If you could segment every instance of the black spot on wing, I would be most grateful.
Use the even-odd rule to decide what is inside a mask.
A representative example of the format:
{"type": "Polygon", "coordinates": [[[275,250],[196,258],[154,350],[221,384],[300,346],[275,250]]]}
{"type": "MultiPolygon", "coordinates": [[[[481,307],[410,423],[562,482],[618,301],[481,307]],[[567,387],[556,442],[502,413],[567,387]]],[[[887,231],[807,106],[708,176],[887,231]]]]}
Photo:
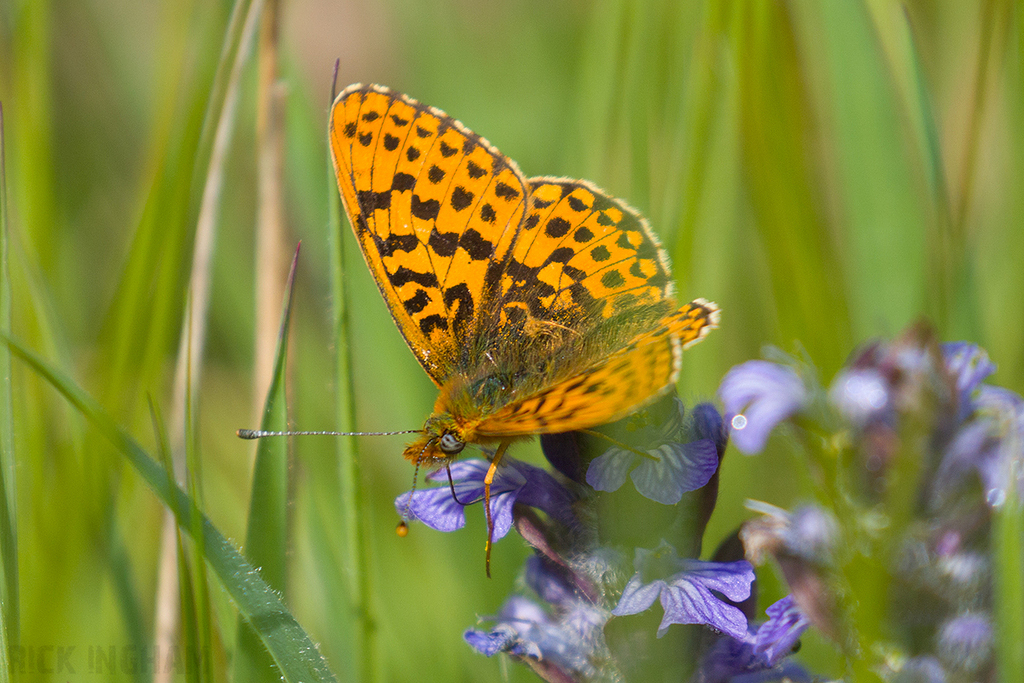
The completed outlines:
{"type": "Polygon", "coordinates": [[[573,211],[577,212],[581,212],[589,208],[583,201],[576,197],[570,196],[567,200],[568,205],[573,211]]]}
{"type": "Polygon", "coordinates": [[[362,116],[363,121],[370,122],[375,120],[380,117],[379,113],[375,111],[371,111],[366,113],[362,116]]]}
{"type": "Polygon", "coordinates": [[[406,149],[406,158],[411,162],[415,161],[421,155],[420,151],[415,147],[411,146],[406,149]]]}
{"type": "Polygon", "coordinates": [[[421,312],[426,307],[430,301],[430,299],[425,290],[421,289],[420,288],[414,296],[403,301],[403,305],[405,309],[409,314],[413,314],[421,312]]]}
{"type": "Polygon", "coordinates": [[[571,248],[567,247],[561,247],[556,249],[548,256],[547,261],[552,262],[556,262],[564,264],[568,262],[575,255],[575,251],[571,248]]]}
{"type": "Polygon", "coordinates": [[[459,241],[459,246],[463,248],[473,260],[482,260],[490,258],[493,252],[494,244],[483,237],[479,232],[471,228],[464,232],[459,241]]]}
{"type": "Polygon", "coordinates": [[[441,141],[439,147],[442,157],[448,158],[456,154],[458,150],[445,142],[446,141],[441,141]]]}
{"type": "Polygon", "coordinates": [[[585,227],[579,227],[575,232],[573,237],[576,242],[581,243],[586,243],[592,240],[594,236],[592,231],[585,227]]]}
{"type": "Polygon", "coordinates": [[[396,288],[412,282],[428,288],[434,288],[438,287],[438,281],[435,274],[431,272],[425,273],[414,271],[404,266],[400,266],[394,273],[389,273],[388,278],[391,284],[396,288]]]}
{"type": "Polygon", "coordinates": [[[376,247],[379,253],[385,257],[390,257],[397,251],[410,252],[416,249],[419,244],[419,242],[415,234],[400,234],[392,233],[385,238],[375,235],[373,236],[376,247]]]}
{"type": "Polygon", "coordinates": [[[613,289],[623,286],[625,284],[625,280],[619,271],[615,270],[608,270],[601,278],[601,282],[606,288],[613,289]]]}
{"type": "Polygon", "coordinates": [[[480,215],[481,219],[488,223],[493,223],[496,219],[496,214],[492,206],[488,203],[484,203],[481,208],[480,215]]]}
{"type": "Polygon", "coordinates": [[[611,256],[609,250],[603,245],[599,245],[590,251],[591,258],[596,262],[603,262],[608,260],[611,256]]]}
{"type": "Polygon", "coordinates": [[[357,131],[357,126],[355,122],[348,122],[344,127],[344,135],[349,138],[354,137],[357,131]]]}
{"type": "Polygon", "coordinates": [[[421,331],[425,336],[429,336],[433,329],[448,330],[448,325],[447,320],[442,316],[438,314],[434,314],[425,317],[419,322],[421,331]]]}
{"type": "Polygon", "coordinates": [[[372,133],[367,132],[359,136],[359,141],[361,145],[365,146],[369,146],[373,139],[372,133]]]}
{"type": "Polygon", "coordinates": [[[600,194],[595,193],[592,209],[595,211],[603,212],[612,207],[617,205],[615,201],[608,197],[600,194]]]}
{"type": "Polygon", "coordinates": [[[470,206],[475,195],[461,186],[457,186],[453,189],[450,202],[452,207],[457,211],[461,211],[470,206]]]}
{"type": "Polygon", "coordinates": [[[445,290],[443,297],[444,304],[451,312],[456,303],[455,314],[451,316],[453,321],[452,328],[457,334],[464,330],[467,323],[472,319],[474,312],[474,300],[466,283],[460,283],[445,290]]]}
{"type": "Polygon", "coordinates": [[[362,190],[357,193],[358,200],[361,210],[365,213],[371,213],[377,209],[386,209],[390,208],[391,198],[391,190],[380,192],[374,192],[370,190],[362,190]]]}
{"type": "Polygon", "coordinates": [[[471,179],[477,179],[481,177],[486,174],[485,170],[477,164],[471,160],[467,164],[467,172],[471,179]]]}
{"type": "Polygon", "coordinates": [[[548,221],[546,225],[545,233],[552,238],[559,238],[567,234],[571,227],[568,221],[560,217],[556,216],[548,221]]]}
{"type": "Polygon", "coordinates": [[[392,191],[407,191],[412,189],[415,185],[415,179],[412,175],[404,173],[396,173],[392,181],[392,191]]]}
{"type": "Polygon", "coordinates": [[[401,117],[396,114],[392,114],[390,117],[393,122],[394,122],[396,126],[401,127],[408,125],[409,121],[401,117]]]}
{"type": "Polygon", "coordinates": [[[420,126],[416,126],[416,133],[418,137],[422,138],[431,137],[431,132],[427,129],[420,126]]]}
{"type": "Polygon", "coordinates": [[[386,150],[390,151],[394,151],[398,147],[399,143],[399,139],[391,134],[385,134],[384,139],[384,146],[386,150]]]}
{"type": "Polygon", "coordinates": [[[432,231],[428,241],[428,244],[432,250],[440,256],[445,257],[449,257],[453,255],[458,247],[459,239],[458,233],[452,232],[439,232],[436,227],[432,231]]]}
{"type": "Polygon", "coordinates": [[[513,187],[503,182],[498,182],[495,188],[495,194],[499,197],[508,201],[511,201],[518,198],[520,195],[519,191],[513,187]]]}
{"type": "Polygon", "coordinates": [[[436,220],[440,208],[440,202],[437,200],[421,200],[418,195],[413,194],[411,204],[411,211],[412,215],[423,220],[436,220]]]}
{"type": "Polygon", "coordinates": [[[428,179],[432,184],[436,184],[440,182],[445,176],[445,172],[441,168],[436,165],[432,165],[428,172],[428,179]]]}

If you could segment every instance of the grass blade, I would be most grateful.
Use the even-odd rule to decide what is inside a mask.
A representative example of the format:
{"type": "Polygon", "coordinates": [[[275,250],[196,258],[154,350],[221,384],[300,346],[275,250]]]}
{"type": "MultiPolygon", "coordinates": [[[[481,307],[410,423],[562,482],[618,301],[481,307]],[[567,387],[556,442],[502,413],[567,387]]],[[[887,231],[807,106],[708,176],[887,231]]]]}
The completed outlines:
{"type": "MultiPolygon", "coordinates": [[[[6,347],[0,350],[0,570],[2,577],[0,584],[0,681],[9,681],[10,654],[18,643],[19,605],[16,515],[15,460],[13,430],[13,395],[11,383],[11,354],[6,347]]],[[[12,318],[11,295],[10,287],[7,210],[5,135],[2,103],[0,103],[0,332],[10,335],[12,318]]]]}
{"type": "Polygon", "coordinates": [[[251,624],[278,667],[283,680],[300,682],[336,680],[314,644],[283,603],[277,592],[273,590],[253,567],[195,505],[194,501],[177,486],[169,482],[165,470],[126,432],[118,426],[103,408],[68,377],[18,342],[3,334],[2,339],[11,351],[66,398],[127,460],[165,505],[174,511],[180,528],[192,535],[197,524],[202,528],[202,542],[207,561],[247,622],[251,624]]]}
{"type": "MultiPolygon", "coordinates": [[[[286,577],[288,517],[288,438],[266,438],[258,441],[251,493],[245,551],[247,557],[259,570],[262,577],[271,587],[280,592],[284,590],[286,577]]],[[[268,431],[280,431],[287,428],[286,375],[287,342],[292,298],[299,251],[297,247],[292,263],[286,287],[273,374],[264,406],[260,429],[268,431]]],[[[269,661],[266,649],[259,641],[249,624],[240,623],[234,669],[234,681],[276,681],[277,675],[269,661]]]]}
{"type": "MultiPolygon", "coordinates": [[[[381,670],[377,652],[376,618],[371,600],[373,588],[369,563],[368,524],[364,511],[363,488],[359,454],[354,436],[337,437],[338,468],[340,483],[340,500],[344,537],[343,571],[346,578],[349,607],[357,622],[352,632],[351,652],[357,665],[356,681],[375,681],[381,678],[381,670]]],[[[350,330],[344,272],[344,238],[339,195],[334,180],[333,169],[329,169],[329,228],[328,232],[332,294],[333,337],[336,351],[335,363],[336,408],[337,430],[355,431],[355,405],[351,361],[350,330]]]]}

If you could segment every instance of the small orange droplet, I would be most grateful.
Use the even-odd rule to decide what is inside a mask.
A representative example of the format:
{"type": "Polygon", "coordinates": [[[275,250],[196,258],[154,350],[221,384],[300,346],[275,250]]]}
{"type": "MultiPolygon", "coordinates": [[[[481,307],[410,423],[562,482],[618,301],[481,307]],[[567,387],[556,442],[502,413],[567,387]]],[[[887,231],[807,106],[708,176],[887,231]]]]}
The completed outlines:
{"type": "Polygon", "coordinates": [[[408,525],[405,520],[401,520],[398,524],[396,528],[396,534],[400,537],[406,537],[409,531],[408,525]]]}

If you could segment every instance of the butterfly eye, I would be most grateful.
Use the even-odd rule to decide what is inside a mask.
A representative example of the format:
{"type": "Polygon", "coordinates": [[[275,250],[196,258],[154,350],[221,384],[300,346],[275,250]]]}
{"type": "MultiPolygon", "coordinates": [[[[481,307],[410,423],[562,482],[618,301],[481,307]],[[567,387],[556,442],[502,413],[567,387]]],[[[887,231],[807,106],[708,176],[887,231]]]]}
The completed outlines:
{"type": "Polygon", "coordinates": [[[448,455],[453,455],[457,454],[463,450],[465,446],[465,442],[461,440],[452,433],[444,433],[440,439],[440,448],[442,452],[448,455]]]}

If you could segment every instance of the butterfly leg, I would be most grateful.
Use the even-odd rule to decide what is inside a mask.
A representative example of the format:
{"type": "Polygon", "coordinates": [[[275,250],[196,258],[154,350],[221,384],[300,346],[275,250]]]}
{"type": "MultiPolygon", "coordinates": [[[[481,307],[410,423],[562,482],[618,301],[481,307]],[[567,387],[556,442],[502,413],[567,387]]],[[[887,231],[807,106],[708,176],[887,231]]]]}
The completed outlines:
{"type": "Polygon", "coordinates": [[[502,441],[494,455],[484,479],[484,501],[488,532],[485,548],[485,564],[487,577],[490,578],[490,565],[491,549],[493,538],[494,525],[490,503],[490,491],[497,467],[511,442],[509,441],[502,441]]]}

